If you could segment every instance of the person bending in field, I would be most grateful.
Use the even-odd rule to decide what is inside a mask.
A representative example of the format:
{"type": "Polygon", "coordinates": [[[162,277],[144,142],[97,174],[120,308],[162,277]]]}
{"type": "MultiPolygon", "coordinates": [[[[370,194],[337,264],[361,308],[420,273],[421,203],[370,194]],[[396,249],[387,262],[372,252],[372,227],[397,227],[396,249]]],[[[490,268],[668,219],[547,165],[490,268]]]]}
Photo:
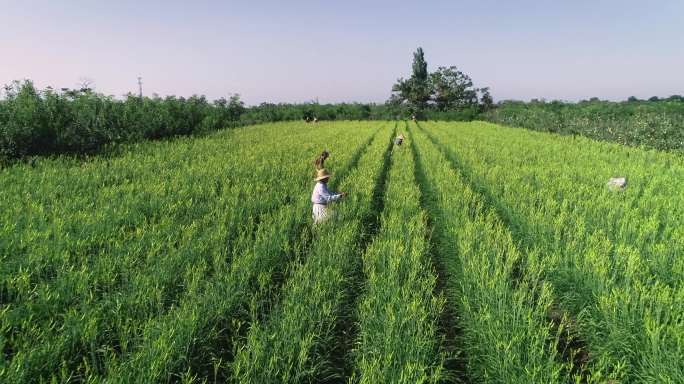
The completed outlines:
{"type": "Polygon", "coordinates": [[[312,193],[311,200],[313,205],[312,216],[315,224],[319,224],[327,220],[330,216],[328,205],[333,202],[338,200],[348,195],[344,192],[338,193],[333,193],[328,190],[327,185],[331,175],[326,169],[322,168],[317,171],[317,174],[315,179],[316,183],[312,193]]]}
{"type": "Polygon", "coordinates": [[[395,145],[399,146],[403,143],[404,139],[404,135],[402,134],[401,134],[395,138],[394,143],[395,145]]]}

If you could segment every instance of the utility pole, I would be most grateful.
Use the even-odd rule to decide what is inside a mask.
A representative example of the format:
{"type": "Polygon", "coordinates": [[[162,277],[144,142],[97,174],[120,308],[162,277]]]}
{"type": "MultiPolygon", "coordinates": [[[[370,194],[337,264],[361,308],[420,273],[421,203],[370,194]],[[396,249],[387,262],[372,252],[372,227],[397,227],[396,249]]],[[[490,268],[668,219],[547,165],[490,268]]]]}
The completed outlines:
{"type": "Polygon", "coordinates": [[[138,78],[139,92],[139,98],[141,98],[141,100],[143,96],[142,89],[142,77],[139,76],[138,78]]]}

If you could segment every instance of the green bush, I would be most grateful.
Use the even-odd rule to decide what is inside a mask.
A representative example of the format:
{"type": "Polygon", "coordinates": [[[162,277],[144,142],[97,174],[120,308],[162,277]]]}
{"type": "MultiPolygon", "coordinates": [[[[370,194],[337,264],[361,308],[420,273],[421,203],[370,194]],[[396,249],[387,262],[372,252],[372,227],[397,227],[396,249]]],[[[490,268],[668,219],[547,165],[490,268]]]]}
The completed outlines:
{"type": "Polygon", "coordinates": [[[165,97],[137,97],[129,95],[122,101],[87,90],[65,90],[57,92],[49,88],[43,91],[37,90],[29,80],[5,87],[5,99],[0,100],[0,159],[10,159],[33,155],[60,153],[86,153],[96,151],[110,143],[126,142],[193,134],[237,125],[244,108],[236,95],[228,103],[224,98],[211,103],[203,96],[193,96],[189,98],[165,97]]]}
{"type": "Polygon", "coordinates": [[[642,101],[612,102],[595,100],[572,103],[535,101],[528,103],[513,101],[500,103],[498,107],[484,115],[484,119],[500,124],[568,135],[583,135],[594,139],[609,141],[631,146],[644,146],[664,150],[684,150],[684,102],[678,97],[673,97],[656,101],[642,101]]]}

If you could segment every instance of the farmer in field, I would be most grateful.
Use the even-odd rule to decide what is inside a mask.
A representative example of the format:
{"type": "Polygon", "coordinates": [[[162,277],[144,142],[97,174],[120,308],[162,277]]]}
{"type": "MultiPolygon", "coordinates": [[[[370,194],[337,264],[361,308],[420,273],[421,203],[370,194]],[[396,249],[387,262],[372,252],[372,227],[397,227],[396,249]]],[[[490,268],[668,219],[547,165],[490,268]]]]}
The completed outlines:
{"type": "Polygon", "coordinates": [[[402,134],[401,134],[395,138],[394,143],[395,145],[399,146],[403,143],[404,139],[404,135],[402,134]]]}
{"type": "Polygon", "coordinates": [[[317,172],[315,180],[316,184],[313,190],[311,198],[313,205],[313,212],[312,216],[315,224],[321,223],[325,221],[329,218],[330,214],[328,205],[333,202],[338,200],[348,195],[344,192],[338,193],[333,193],[328,190],[327,185],[331,175],[325,168],[320,168],[317,172]]]}

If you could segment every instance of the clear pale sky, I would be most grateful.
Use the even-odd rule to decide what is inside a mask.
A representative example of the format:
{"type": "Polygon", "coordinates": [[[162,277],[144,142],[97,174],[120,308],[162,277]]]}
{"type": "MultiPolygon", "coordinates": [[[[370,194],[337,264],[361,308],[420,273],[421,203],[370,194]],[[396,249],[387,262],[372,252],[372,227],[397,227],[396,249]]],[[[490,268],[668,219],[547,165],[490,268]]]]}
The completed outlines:
{"type": "Polygon", "coordinates": [[[490,86],[495,100],[537,98],[575,100],[594,96],[609,99],[625,99],[631,95],[643,97],[684,94],[684,0],[639,1],[513,1],[215,1],[122,1],[5,1],[0,2],[0,84],[30,77],[38,86],[75,87],[81,77],[94,79],[96,91],[117,96],[137,90],[137,76],[143,76],[144,94],[180,95],[204,94],[211,99],[238,92],[249,105],[264,102],[298,102],[385,101],[396,78],[409,76],[413,50],[422,45],[430,69],[454,64],[471,76],[477,86],[490,86]]]}

